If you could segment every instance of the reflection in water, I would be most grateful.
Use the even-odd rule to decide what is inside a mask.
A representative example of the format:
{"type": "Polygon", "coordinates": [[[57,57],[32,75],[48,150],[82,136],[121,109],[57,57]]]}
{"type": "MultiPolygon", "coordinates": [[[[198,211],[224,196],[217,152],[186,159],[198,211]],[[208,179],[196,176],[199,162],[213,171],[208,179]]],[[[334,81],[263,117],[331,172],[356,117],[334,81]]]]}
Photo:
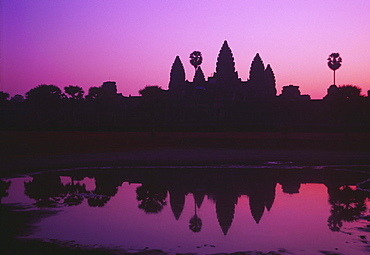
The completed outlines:
{"type": "Polygon", "coordinates": [[[329,197],[329,202],[331,205],[331,214],[328,220],[328,225],[331,231],[339,231],[343,224],[343,221],[347,222],[351,222],[359,218],[364,211],[365,213],[366,209],[365,200],[369,197],[369,193],[358,190],[355,190],[347,185],[346,186],[333,188],[328,189],[329,197]]]}
{"type": "MultiPolygon", "coordinates": [[[[320,183],[326,186],[329,197],[327,211],[329,216],[327,220],[329,229],[334,232],[340,231],[343,226],[343,222],[352,222],[358,219],[366,213],[366,203],[369,197],[369,192],[356,190],[353,185],[369,178],[369,174],[361,174],[337,171],[338,172],[293,169],[289,170],[280,169],[268,170],[264,169],[252,170],[245,169],[233,171],[229,169],[221,170],[210,170],[188,169],[183,172],[173,170],[153,170],[137,169],[130,171],[126,169],[104,171],[82,172],[48,173],[33,175],[31,180],[24,182],[24,193],[34,201],[34,206],[41,208],[49,207],[74,206],[104,207],[112,201],[112,207],[116,206],[112,199],[119,193],[123,183],[135,183],[135,191],[139,209],[150,215],[160,215],[169,203],[173,218],[178,224],[182,224],[182,214],[186,212],[189,218],[185,219],[191,232],[200,233],[209,226],[210,211],[200,217],[198,212],[202,209],[205,198],[214,205],[214,211],[219,228],[225,237],[233,227],[240,198],[244,196],[248,198],[250,214],[256,224],[260,225],[266,212],[272,211],[276,198],[277,185],[281,186],[283,192],[292,196],[299,193],[301,187],[307,183],[320,183]],[[85,177],[93,178],[95,182],[95,188],[89,191],[83,181],[85,177]],[[61,175],[65,179],[69,181],[61,182],[61,175]]],[[[10,181],[0,181],[0,196],[5,198],[10,185],[10,181]]],[[[284,210],[291,211],[295,210],[293,206],[284,210]]],[[[307,208],[307,213],[311,209],[307,208]]]]}
{"type": "Polygon", "coordinates": [[[88,204],[93,207],[103,207],[110,199],[112,197],[117,194],[118,190],[118,187],[122,185],[123,181],[115,176],[108,173],[99,173],[95,175],[95,185],[96,187],[94,191],[89,194],[88,199],[88,204]]]}
{"type": "Polygon", "coordinates": [[[197,212],[197,205],[195,196],[193,196],[194,200],[194,216],[190,219],[189,224],[189,229],[195,233],[200,232],[202,227],[202,222],[201,218],[198,217],[197,212]]]}
{"type": "Polygon", "coordinates": [[[175,187],[170,187],[169,190],[170,203],[171,209],[176,220],[179,220],[184,208],[185,200],[186,195],[187,195],[182,187],[177,188],[175,187]]]}
{"type": "Polygon", "coordinates": [[[0,205],[3,197],[7,197],[8,196],[8,192],[7,191],[9,188],[11,184],[11,182],[10,181],[6,182],[6,181],[0,179],[0,205]]]}
{"type": "Polygon", "coordinates": [[[138,207],[143,210],[147,213],[159,213],[163,208],[166,204],[167,190],[165,187],[154,184],[143,184],[143,185],[137,188],[136,190],[137,196],[137,200],[140,202],[138,207]]]}
{"type": "Polygon", "coordinates": [[[56,174],[52,173],[47,173],[33,176],[33,180],[29,182],[24,183],[25,190],[25,194],[29,197],[35,200],[35,205],[40,208],[47,207],[55,207],[58,203],[63,202],[64,198],[67,193],[65,186],[61,182],[60,176],[56,174]]]}

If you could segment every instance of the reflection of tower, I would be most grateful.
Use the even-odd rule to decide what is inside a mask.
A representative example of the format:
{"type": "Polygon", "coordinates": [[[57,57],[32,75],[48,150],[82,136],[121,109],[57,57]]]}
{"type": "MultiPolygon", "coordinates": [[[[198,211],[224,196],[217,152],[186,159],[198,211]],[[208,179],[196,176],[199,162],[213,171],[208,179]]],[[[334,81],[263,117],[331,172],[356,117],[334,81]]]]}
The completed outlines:
{"type": "Polygon", "coordinates": [[[227,186],[226,188],[221,189],[215,197],[214,200],[216,204],[216,212],[218,221],[224,235],[227,235],[227,233],[233,221],[235,210],[235,205],[237,204],[237,200],[238,198],[237,193],[234,192],[229,190],[231,186],[227,186]]]}
{"type": "Polygon", "coordinates": [[[203,202],[205,195],[204,191],[200,190],[197,190],[193,192],[193,194],[197,207],[200,208],[203,202]]]}
{"type": "Polygon", "coordinates": [[[224,235],[227,235],[227,233],[232,223],[234,216],[235,210],[235,206],[237,198],[225,197],[223,197],[216,200],[216,212],[219,224],[221,228],[224,235]]]}
{"type": "Polygon", "coordinates": [[[251,191],[249,195],[249,203],[252,216],[257,224],[259,223],[263,215],[265,208],[266,208],[269,212],[273,204],[275,196],[275,192],[276,182],[270,182],[266,180],[256,183],[257,184],[251,186],[251,191]]]}
{"type": "Polygon", "coordinates": [[[189,224],[189,229],[196,233],[201,231],[202,225],[202,220],[197,215],[197,208],[198,206],[195,195],[194,198],[194,216],[190,219],[189,224]]]}
{"type": "Polygon", "coordinates": [[[251,195],[249,199],[249,204],[252,216],[257,224],[259,223],[263,215],[265,206],[263,201],[260,197],[251,195]]]}
{"type": "Polygon", "coordinates": [[[184,207],[185,201],[185,194],[182,190],[178,189],[174,188],[176,189],[170,189],[169,191],[170,199],[170,203],[171,209],[173,213],[176,220],[179,220],[180,217],[184,207]]]}

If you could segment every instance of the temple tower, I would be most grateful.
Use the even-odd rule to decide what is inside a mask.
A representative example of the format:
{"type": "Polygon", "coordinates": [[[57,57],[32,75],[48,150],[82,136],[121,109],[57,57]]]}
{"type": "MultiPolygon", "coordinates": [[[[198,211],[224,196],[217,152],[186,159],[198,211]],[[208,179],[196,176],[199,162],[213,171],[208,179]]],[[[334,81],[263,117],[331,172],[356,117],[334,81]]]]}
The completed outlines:
{"type": "Polygon", "coordinates": [[[178,55],[176,57],[173,64],[171,69],[170,76],[169,88],[170,92],[179,93],[181,93],[181,90],[183,90],[185,85],[185,73],[183,65],[178,55]]]}
{"type": "Polygon", "coordinates": [[[266,98],[271,98],[276,97],[276,92],[277,94],[276,87],[276,83],[275,76],[272,69],[269,63],[264,72],[264,80],[263,87],[261,90],[261,97],[266,98]]]}
{"type": "Polygon", "coordinates": [[[258,97],[261,92],[261,86],[263,86],[264,82],[264,73],[265,67],[264,69],[264,64],[259,54],[260,53],[257,53],[253,60],[251,64],[249,75],[249,83],[252,89],[251,90],[251,94],[250,96],[254,97],[258,97]]]}
{"type": "Polygon", "coordinates": [[[268,98],[272,98],[276,96],[276,83],[274,74],[270,65],[268,65],[265,70],[264,64],[258,52],[253,60],[251,65],[250,72],[249,82],[251,87],[252,95],[253,97],[258,98],[264,99],[268,98]]]}
{"type": "Polygon", "coordinates": [[[195,87],[203,87],[206,81],[205,82],[205,77],[203,72],[200,66],[197,69],[194,77],[193,82],[195,85],[195,87]]]}
{"type": "Polygon", "coordinates": [[[235,84],[238,80],[238,75],[236,71],[235,70],[235,65],[233,55],[231,50],[226,40],[225,40],[222,46],[217,59],[216,69],[216,73],[214,75],[217,84],[223,87],[227,86],[231,86],[235,84]]]}

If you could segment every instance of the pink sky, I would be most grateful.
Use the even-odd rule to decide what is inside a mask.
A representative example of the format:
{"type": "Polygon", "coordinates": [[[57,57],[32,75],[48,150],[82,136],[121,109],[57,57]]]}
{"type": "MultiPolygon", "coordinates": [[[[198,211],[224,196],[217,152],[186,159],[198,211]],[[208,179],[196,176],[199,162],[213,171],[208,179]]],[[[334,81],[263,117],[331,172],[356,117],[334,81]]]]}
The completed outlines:
{"type": "Polygon", "coordinates": [[[292,84],[300,86],[301,94],[310,94],[312,98],[322,98],[332,81],[332,72],[327,66],[327,56],[333,52],[339,52],[343,59],[342,67],[337,71],[337,85],[352,84],[361,87],[364,95],[370,87],[370,0],[357,0],[263,1],[232,0],[226,1],[189,0],[183,1],[145,0],[62,0],[58,1],[42,0],[1,0],[0,33],[0,90],[12,94],[24,94],[32,88],[40,84],[54,84],[61,88],[70,85],[82,86],[87,93],[88,87],[101,85],[105,80],[117,81],[118,91],[124,95],[137,95],[139,90],[148,85],[158,85],[167,90],[170,70],[175,57],[179,55],[184,65],[187,79],[192,80],[195,71],[189,62],[189,54],[195,50],[202,51],[203,57],[202,69],[207,77],[215,71],[217,56],[224,40],[227,40],[233,52],[239,77],[243,80],[247,80],[252,59],[258,51],[265,64],[271,64],[276,77],[278,94],[280,95],[282,86],[292,84]]]}

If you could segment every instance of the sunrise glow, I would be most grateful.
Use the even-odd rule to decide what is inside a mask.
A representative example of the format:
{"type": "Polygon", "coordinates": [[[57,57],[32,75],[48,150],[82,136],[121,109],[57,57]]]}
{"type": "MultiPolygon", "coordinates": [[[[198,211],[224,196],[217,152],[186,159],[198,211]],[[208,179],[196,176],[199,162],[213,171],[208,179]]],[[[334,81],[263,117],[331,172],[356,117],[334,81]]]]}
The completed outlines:
{"type": "Polygon", "coordinates": [[[32,88],[40,84],[53,84],[61,88],[70,85],[82,86],[86,93],[90,86],[100,86],[104,81],[112,80],[117,82],[118,91],[124,95],[138,95],[138,91],[147,85],[159,85],[164,89],[168,89],[170,69],[175,57],[179,55],[184,65],[187,79],[192,81],[195,72],[189,61],[189,54],[195,50],[201,51],[203,56],[202,70],[207,78],[215,72],[216,59],[223,42],[227,40],[235,58],[235,66],[240,78],[245,81],[249,76],[249,67],[257,51],[266,65],[270,64],[276,76],[277,94],[281,94],[282,87],[291,84],[299,86],[302,94],[310,94],[312,99],[320,99],[326,95],[327,89],[332,83],[332,72],[327,65],[327,56],[333,52],[340,52],[343,59],[342,67],[337,71],[337,85],[351,84],[359,86],[365,96],[370,88],[370,29],[370,0],[344,1],[209,1],[160,1],[119,1],[79,0],[75,1],[23,0],[3,0],[0,4],[0,54],[0,90],[8,93],[12,96],[19,94],[23,95],[32,88]]]}

